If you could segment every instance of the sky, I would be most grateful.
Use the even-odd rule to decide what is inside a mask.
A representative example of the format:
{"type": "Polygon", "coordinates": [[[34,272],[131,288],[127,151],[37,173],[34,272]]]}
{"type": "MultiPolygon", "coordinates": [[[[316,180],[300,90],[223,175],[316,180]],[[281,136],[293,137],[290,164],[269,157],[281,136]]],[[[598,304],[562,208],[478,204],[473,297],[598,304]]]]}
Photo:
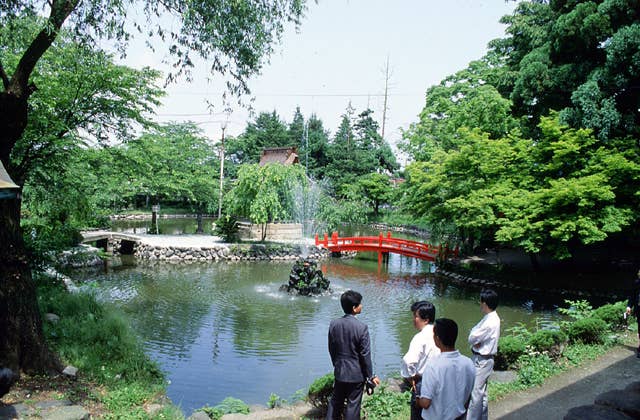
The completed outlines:
{"type": "MultiPolygon", "coordinates": [[[[249,80],[255,113],[275,111],[285,123],[290,123],[297,106],[306,118],[315,113],[333,135],[350,102],[357,114],[370,107],[375,118],[382,127],[385,81],[385,66],[388,58],[390,72],[388,93],[385,138],[394,148],[401,138],[401,131],[417,120],[424,103],[426,90],[485,54],[487,44],[490,40],[504,36],[504,25],[499,23],[500,17],[513,11],[515,2],[500,0],[335,0],[311,1],[299,28],[289,27],[260,75],[249,80]]],[[[208,82],[207,63],[199,62],[191,83],[181,82],[169,85],[162,105],[157,111],[156,121],[194,121],[213,143],[219,142],[223,124],[226,136],[238,136],[255,116],[246,109],[236,106],[230,115],[224,114],[221,96],[224,84],[219,77],[208,82]],[[206,103],[214,104],[212,111],[206,103]]],[[[126,63],[134,67],[148,66],[166,71],[161,55],[143,50],[128,56],[126,63]]]]}

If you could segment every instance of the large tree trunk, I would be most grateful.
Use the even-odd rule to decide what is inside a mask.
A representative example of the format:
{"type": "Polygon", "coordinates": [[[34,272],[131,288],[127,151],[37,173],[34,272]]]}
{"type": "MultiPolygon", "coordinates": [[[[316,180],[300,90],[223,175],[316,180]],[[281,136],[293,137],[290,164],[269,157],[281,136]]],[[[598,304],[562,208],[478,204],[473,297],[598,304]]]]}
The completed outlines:
{"type": "Polygon", "coordinates": [[[20,200],[0,200],[0,265],[0,367],[7,367],[16,372],[23,371],[31,373],[44,373],[59,369],[59,363],[55,357],[49,350],[45,341],[42,328],[42,323],[37,303],[35,285],[32,278],[20,227],[20,200]]]}

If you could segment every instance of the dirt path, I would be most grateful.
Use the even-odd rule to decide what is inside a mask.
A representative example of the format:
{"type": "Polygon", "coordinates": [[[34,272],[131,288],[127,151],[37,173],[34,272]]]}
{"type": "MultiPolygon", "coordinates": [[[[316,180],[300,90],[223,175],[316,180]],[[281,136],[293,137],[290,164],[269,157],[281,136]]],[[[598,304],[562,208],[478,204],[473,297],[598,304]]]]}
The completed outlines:
{"type": "Polygon", "coordinates": [[[499,401],[490,403],[489,409],[490,419],[520,420],[533,419],[540,419],[549,420],[562,419],[570,408],[583,405],[593,404],[596,397],[600,394],[607,391],[625,388],[630,383],[640,381],[640,361],[635,354],[635,348],[627,345],[620,345],[594,361],[583,366],[572,369],[560,375],[547,379],[542,386],[511,394],[499,401]]]}

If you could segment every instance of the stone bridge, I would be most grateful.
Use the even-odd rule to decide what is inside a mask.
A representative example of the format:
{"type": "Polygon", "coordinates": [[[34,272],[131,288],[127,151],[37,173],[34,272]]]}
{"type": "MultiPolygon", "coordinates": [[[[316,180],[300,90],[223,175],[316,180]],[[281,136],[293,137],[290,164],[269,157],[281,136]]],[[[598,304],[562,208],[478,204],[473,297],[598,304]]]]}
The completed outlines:
{"type": "Polygon", "coordinates": [[[88,243],[95,244],[96,247],[102,249],[106,252],[117,252],[126,255],[130,255],[134,253],[135,248],[135,244],[140,242],[141,238],[135,235],[117,232],[97,230],[98,231],[85,231],[81,232],[82,238],[82,243],[88,243]]]}

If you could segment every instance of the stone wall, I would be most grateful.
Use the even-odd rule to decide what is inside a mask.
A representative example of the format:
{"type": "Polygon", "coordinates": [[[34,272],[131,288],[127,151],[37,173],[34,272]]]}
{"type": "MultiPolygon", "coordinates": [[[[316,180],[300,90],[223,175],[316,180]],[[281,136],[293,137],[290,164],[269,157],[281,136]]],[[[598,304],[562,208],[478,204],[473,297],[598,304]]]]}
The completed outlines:
{"type": "Polygon", "coordinates": [[[190,261],[235,261],[246,260],[250,261],[263,260],[295,260],[302,257],[307,258],[319,259],[328,257],[330,253],[326,250],[316,247],[312,245],[308,246],[292,244],[223,244],[206,247],[191,248],[185,247],[163,247],[144,244],[137,244],[134,253],[135,257],[147,260],[159,260],[179,262],[190,261]]]}
{"type": "MultiPolygon", "coordinates": [[[[266,225],[266,235],[265,240],[269,241],[288,240],[298,240],[303,238],[303,231],[302,224],[296,223],[270,223],[266,225]]],[[[262,225],[245,223],[239,223],[239,234],[242,239],[251,240],[262,240],[262,225]]]]}

